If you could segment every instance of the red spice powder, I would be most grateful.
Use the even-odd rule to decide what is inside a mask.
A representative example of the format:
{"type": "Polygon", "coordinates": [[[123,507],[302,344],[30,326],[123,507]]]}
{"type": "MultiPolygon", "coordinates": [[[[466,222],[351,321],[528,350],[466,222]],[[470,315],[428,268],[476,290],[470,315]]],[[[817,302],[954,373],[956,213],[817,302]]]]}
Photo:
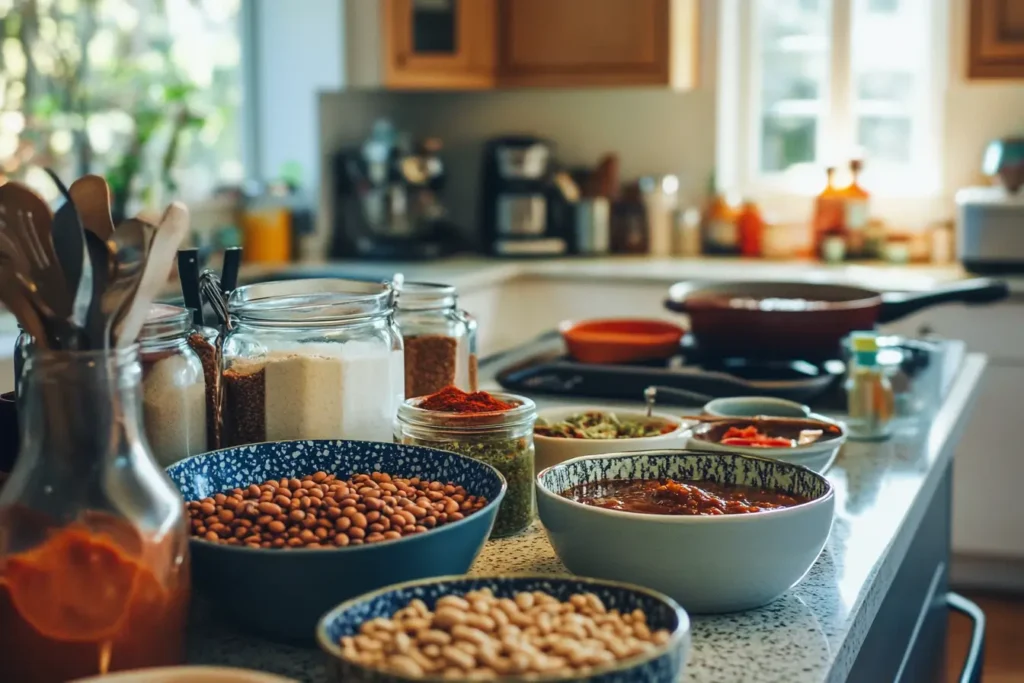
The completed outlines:
{"type": "Polygon", "coordinates": [[[447,386],[439,391],[426,397],[418,404],[419,408],[432,411],[455,413],[479,413],[504,411],[516,408],[515,404],[502,401],[483,391],[468,393],[461,390],[454,386],[447,386]]]}

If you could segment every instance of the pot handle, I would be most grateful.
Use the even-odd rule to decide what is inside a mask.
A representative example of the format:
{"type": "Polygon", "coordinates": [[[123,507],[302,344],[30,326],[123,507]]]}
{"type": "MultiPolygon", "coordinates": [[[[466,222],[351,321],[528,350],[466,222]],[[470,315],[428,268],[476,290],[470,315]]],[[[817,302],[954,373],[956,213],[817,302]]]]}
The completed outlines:
{"type": "Polygon", "coordinates": [[[973,624],[970,646],[958,679],[958,683],[980,683],[982,679],[983,657],[985,634],[985,615],[981,608],[975,603],[956,593],[951,592],[946,595],[946,603],[949,609],[962,614],[970,618],[973,624]]]}
{"type": "Polygon", "coordinates": [[[1006,299],[1009,295],[1009,288],[1005,281],[986,278],[976,278],[957,282],[937,288],[928,292],[912,293],[893,292],[881,294],[882,303],[878,316],[877,322],[882,323],[892,322],[923,309],[937,304],[956,302],[968,304],[986,304],[1006,299]]]}

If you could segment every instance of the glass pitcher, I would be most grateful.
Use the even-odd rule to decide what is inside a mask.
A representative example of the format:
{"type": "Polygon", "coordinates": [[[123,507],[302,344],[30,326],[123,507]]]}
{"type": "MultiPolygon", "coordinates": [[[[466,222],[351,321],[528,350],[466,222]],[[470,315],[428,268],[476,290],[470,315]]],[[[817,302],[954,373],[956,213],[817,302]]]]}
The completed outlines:
{"type": "Polygon", "coordinates": [[[54,683],[112,671],[182,663],[184,656],[185,625],[190,585],[187,529],[182,499],[154,459],[143,434],[140,401],[141,372],[136,348],[116,351],[70,352],[35,349],[26,359],[20,408],[21,453],[9,480],[0,493],[0,656],[4,677],[24,683],[54,683]]]}

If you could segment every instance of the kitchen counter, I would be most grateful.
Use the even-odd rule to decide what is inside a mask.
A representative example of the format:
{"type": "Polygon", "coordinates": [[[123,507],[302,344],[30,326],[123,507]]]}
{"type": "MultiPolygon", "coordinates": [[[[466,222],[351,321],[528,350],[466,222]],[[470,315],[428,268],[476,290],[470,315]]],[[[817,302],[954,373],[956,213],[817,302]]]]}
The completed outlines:
{"type": "MultiPolygon", "coordinates": [[[[928,418],[902,418],[895,437],[883,443],[849,443],[828,475],[836,490],[836,516],[827,546],[804,580],[777,601],[761,609],[727,615],[694,617],[693,647],[685,681],[695,683],[821,683],[837,681],[893,680],[898,669],[915,682],[913,664],[899,658],[929,622],[921,605],[934,607],[945,590],[948,553],[949,482],[953,451],[969,413],[986,361],[983,355],[967,354],[940,404],[928,418]],[[937,554],[936,571],[919,572],[918,563],[937,554]],[[934,539],[935,548],[921,545],[934,539]]],[[[323,655],[313,650],[273,645],[232,632],[227,627],[201,616],[191,634],[190,660],[195,663],[224,663],[275,672],[316,683],[323,680],[323,655]]],[[[539,527],[522,535],[489,543],[473,567],[473,573],[561,571],[559,564],[539,527]]],[[[481,380],[487,382],[511,359],[509,355],[481,366],[481,380]]],[[[926,648],[929,661],[942,656],[940,649],[926,648]]],[[[941,629],[945,629],[945,610],[940,604],[941,629]]]]}
{"type": "MultiPolygon", "coordinates": [[[[780,261],[734,258],[657,258],[641,256],[541,259],[496,259],[479,256],[459,256],[428,262],[383,262],[348,260],[278,266],[250,265],[242,267],[241,278],[243,282],[266,278],[284,273],[294,276],[333,276],[378,279],[385,279],[400,271],[407,280],[442,281],[466,290],[496,285],[517,279],[537,279],[669,284],[682,280],[715,281],[741,279],[778,281],[787,280],[860,286],[887,291],[920,291],[967,277],[967,273],[957,264],[939,266],[925,265],[897,266],[881,262],[868,262],[831,265],[813,261],[780,261]]],[[[1011,278],[1011,288],[1024,293],[1024,278],[1011,278]]]]}

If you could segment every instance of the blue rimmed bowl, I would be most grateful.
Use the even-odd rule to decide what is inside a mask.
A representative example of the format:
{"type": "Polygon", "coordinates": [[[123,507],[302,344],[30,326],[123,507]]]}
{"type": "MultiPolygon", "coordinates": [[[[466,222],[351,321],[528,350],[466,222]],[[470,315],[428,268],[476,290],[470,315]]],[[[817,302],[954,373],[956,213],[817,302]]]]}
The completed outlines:
{"type": "Polygon", "coordinates": [[[423,600],[431,610],[438,599],[447,595],[464,595],[470,591],[489,588],[501,599],[525,591],[541,591],[564,601],[576,593],[591,592],[597,595],[608,609],[618,609],[623,613],[638,609],[643,611],[652,630],[667,629],[671,635],[669,641],[644,655],[604,667],[595,668],[585,677],[536,677],[530,681],[609,683],[676,683],[681,679],[690,648],[690,621],[686,612],[672,599],[655,591],[626,583],[578,577],[543,575],[510,575],[506,576],[474,577],[457,576],[410,582],[376,591],[339,605],[322,618],[317,629],[317,639],[320,647],[330,655],[331,680],[341,683],[376,683],[439,682],[446,679],[435,677],[407,677],[368,668],[344,659],[339,643],[341,638],[358,634],[360,625],[369,619],[390,617],[414,599],[423,600]]]}
{"type": "Polygon", "coordinates": [[[283,477],[301,477],[321,470],[342,478],[361,473],[382,472],[403,478],[418,477],[463,485],[470,495],[485,496],[488,502],[482,509],[463,519],[417,534],[390,541],[340,548],[302,549],[256,549],[191,539],[193,586],[236,626],[281,641],[311,641],[320,615],[340,602],[386,585],[422,578],[464,573],[469,569],[487,539],[506,488],[505,480],[493,467],[464,456],[429,448],[363,441],[281,441],[224,449],[190,457],[166,469],[186,501],[202,499],[215,493],[283,477]]]}
{"type": "Polygon", "coordinates": [[[826,478],[804,467],[757,456],[683,450],[663,450],[578,457],[545,470],[536,475],[538,511],[552,546],[564,565],[575,574],[636,583],[669,595],[692,613],[723,613],[756,608],[775,600],[803,578],[818,557],[829,535],[834,511],[834,490],[826,478]],[[606,480],[663,479],[741,484],[808,498],[808,502],[782,509],[718,516],[660,515],[612,510],[572,501],[562,494],[574,486],[606,480]]]}

